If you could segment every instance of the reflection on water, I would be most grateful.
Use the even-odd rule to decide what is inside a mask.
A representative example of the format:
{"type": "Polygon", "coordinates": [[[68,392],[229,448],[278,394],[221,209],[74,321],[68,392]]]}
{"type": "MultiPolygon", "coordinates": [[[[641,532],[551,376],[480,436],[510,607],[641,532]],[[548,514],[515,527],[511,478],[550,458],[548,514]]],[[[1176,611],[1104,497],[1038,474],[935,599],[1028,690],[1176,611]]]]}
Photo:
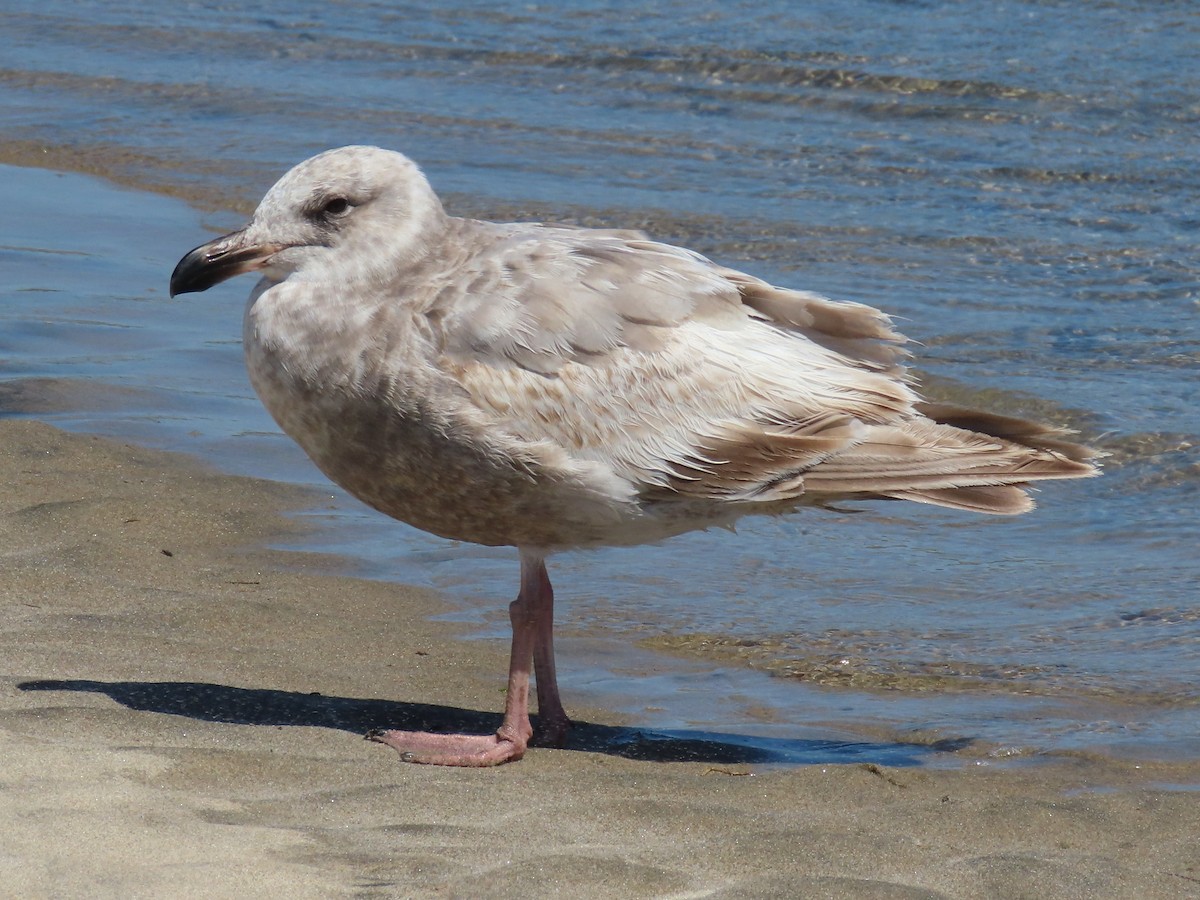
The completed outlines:
{"type": "MultiPolygon", "coordinates": [[[[239,319],[244,283],[168,304],[164,284],[177,257],[213,232],[235,226],[283,169],[324,147],[363,141],[402,149],[420,161],[455,213],[493,218],[534,218],[642,228],[768,278],[885,308],[913,338],[922,380],[934,396],[1073,425],[1109,452],[1103,480],[1045,487],[1037,513],[1003,523],[893,504],[739,524],[739,534],[692,534],[655,548],[564,555],[554,565],[562,608],[565,689],[590,693],[665,726],[796,738],[802,722],[877,739],[973,739],[989,753],[1109,747],[1145,755],[1200,755],[1200,562],[1200,417],[1197,412],[1200,186],[1195,150],[1200,76],[1179,64],[1197,45],[1197,19],[1129,2],[1080,9],[1046,4],[730,3],[571,4],[570,12],[468,3],[396,10],[384,5],[261,2],[234,8],[10,2],[0,13],[7,49],[0,66],[0,163],[0,179],[11,215],[0,221],[0,403],[69,425],[200,453],[238,472],[319,484],[319,476],[258,408],[240,367],[239,319]],[[62,172],[98,174],[128,191],[62,172]],[[155,193],[187,199],[204,219],[155,193]]],[[[516,564],[507,552],[453,545],[384,521],[330,490],[324,546],[355,557],[369,575],[435,585],[461,601],[464,620],[499,631],[516,564]]]]}

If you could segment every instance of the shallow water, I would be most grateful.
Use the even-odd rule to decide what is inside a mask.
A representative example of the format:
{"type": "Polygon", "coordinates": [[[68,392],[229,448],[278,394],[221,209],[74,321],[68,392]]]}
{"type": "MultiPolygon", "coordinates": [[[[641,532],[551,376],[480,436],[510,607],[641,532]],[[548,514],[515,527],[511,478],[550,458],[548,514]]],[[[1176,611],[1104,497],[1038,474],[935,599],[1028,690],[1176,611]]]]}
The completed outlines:
{"type": "MultiPolygon", "coordinates": [[[[766,278],[884,307],[915,340],[919,372],[937,395],[1072,424],[1111,454],[1103,480],[1046,486],[1035,514],[1002,522],[895,503],[739,524],[738,534],[693,534],[659,547],[565,555],[552,564],[561,605],[563,690],[623,707],[649,725],[787,738],[825,734],[973,740],[977,756],[1074,751],[1200,758],[1200,418],[1195,397],[1200,380],[1200,173],[1194,139],[1200,122],[1200,73],[1187,65],[1200,35],[1197,14],[1141,3],[940,3],[572,4],[569,14],[533,6],[256,3],[155,10],[132,4],[51,3],[8,3],[0,14],[0,163],[0,191],[11,213],[0,224],[0,374],[10,407],[58,400],[53,422],[200,454],[233,471],[316,484],[320,477],[259,409],[241,369],[238,319],[248,281],[167,303],[166,277],[182,252],[240,220],[281,171],[313,151],[363,141],[402,149],[421,162],[453,212],[494,218],[533,217],[640,227],[766,278]]],[[[497,634],[517,575],[512,553],[449,544],[380,519],[330,489],[327,507],[314,511],[319,546],[349,555],[370,576],[435,585],[463,604],[457,616],[497,634]]]]}

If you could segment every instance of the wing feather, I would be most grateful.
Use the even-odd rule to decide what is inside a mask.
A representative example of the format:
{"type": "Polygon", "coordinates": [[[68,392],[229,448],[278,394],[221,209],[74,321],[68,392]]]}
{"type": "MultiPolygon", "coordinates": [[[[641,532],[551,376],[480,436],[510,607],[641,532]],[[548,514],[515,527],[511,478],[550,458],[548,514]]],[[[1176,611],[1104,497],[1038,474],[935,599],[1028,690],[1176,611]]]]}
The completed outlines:
{"type": "Polygon", "coordinates": [[[1029,503],[1017,486],[1043,478],[1075,477],[1093,472],[1080,447],[1063,440],[1059,431],[1019,420],[921,402],[906,381],[904,339],[882,312],[861,304],[835,302],[814,293],[782,289],[686,250],[625,233],[564,229],[547,226],[513,226],[472,261],[467,290],[439,295],[428,312],[440,331],[441,367],[453,377],[488,424],[521,443],[549,443],[580,464],[602,467],[647,502],[671,499],[767,503],[846,496],[896,497],[990,512],[1021,512],[1029,503]]]}

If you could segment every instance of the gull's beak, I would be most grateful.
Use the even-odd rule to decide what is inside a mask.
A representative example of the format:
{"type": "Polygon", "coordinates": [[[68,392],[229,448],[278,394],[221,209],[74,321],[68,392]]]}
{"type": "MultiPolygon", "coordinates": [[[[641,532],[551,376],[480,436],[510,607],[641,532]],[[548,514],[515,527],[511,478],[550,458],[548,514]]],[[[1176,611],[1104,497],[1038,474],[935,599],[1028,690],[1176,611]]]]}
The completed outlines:
{"type": "Polygon", "coordinates": [[[203,291],[236,275],[261,268],[283,246],[278,244],[258,244],[247,240],[246,229],[217,238],[190,251],[179,261],[170,278],[170,296],[174,297],[183,293],[203,291]]]}

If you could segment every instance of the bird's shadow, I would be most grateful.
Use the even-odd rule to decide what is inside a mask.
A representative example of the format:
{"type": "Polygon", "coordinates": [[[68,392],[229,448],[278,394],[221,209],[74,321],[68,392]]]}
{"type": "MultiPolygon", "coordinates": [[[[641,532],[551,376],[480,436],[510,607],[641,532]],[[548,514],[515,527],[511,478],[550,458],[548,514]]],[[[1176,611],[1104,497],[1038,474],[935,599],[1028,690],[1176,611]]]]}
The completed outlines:
{"type": "MultiPolygon", "coordinates": [[[[343,697],[197,682],[161,682],[74,680],[31,680],[18,684],[19,690],[102,693],[131,710],[170,714],[208,722],[261,726],[315,726],[363,734],[378,728],[448,732],[488,733],[499,727],[500,715],[441,705],[343,697]]],[[[666,730],[656,731],[575,721],[565,748],[656,762],[702,762],[714,764],[829,764],[870,763],[892,766],[917,766],[937,754],[961,750],[970,740],[943,741],[933,745],[896,742],[860,742],[777,739],[695,731],[666,730]]]]}

